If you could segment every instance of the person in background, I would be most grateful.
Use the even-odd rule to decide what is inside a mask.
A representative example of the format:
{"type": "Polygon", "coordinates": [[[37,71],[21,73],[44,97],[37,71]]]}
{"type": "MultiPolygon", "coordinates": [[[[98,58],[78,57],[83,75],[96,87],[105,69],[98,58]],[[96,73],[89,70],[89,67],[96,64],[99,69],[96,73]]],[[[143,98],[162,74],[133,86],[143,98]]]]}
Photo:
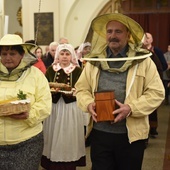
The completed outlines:
{"type": "Polygon", "coordinates": [[[165,105],[168,105],[170,101],[169,100],[170,90],[168,89],[170,89],[169,85],[170,81],[170,45],[168,45],[167,51],[168,52],[164,53],[165,60],[167,61],[168,66],[167,71],[166,69],[163,73],[163,78],[165,89],[165,103],[164,101],[165,105]]]}
{"type": "Polygon", "coordinates": [[[41,58],[43,56],[43,52],[41,47],[37,47],[35,50],[35,52],[34,52],[38,60],[34,65],[36,67],[41,70],[45,75],[46,71],[46,68],[41,58]]]}
{"type": "Polygon", "coordinates": [[[41,57],[43,61],[45,60],[48,54],[49,50],[49,46],[48,44],[45,48],[45,52],[42,57],[41,57]]]}
{"type": "Polygon", "coordinates": [[[39,69],[45,74],[46,70],[46,68],[42,60],[43,58],[43,52],[42,48],[38,46],[38,44],[35,40],[31,39],[33,40],[28,40],[24,42],[27,43],[31,43],[36,45],[37,47],[37,48],[33,50],[35,51],[32,51],[35,55],[37,59],[37,62],[33,65],[39,69]]]}
{"type": "MultiPolygon", "coordinates": [[[[86,42],[84,43],[83,43],[79,46],[76,48],[75,49],[76,55],[77,53],[78,63],[81,68],[84,68],[86,61],[82,59],[83,57],[89,53],[90,53],[91,49],[91,44],[90,42],[86,42]]],[[[90,146],[90,141],[91,137],[90,132],[88,135],[88,129],[90,121],[90,114],[88,113],[83,113],[84,117],[84,123],[85,139],[85,145],[86,147],[90,146]]]]}
{"type": "Polygon", "coordinates": [[[58,43],[56,42],[51,42],[49,46],[49,51],[46,57],[43,57],[43,61],[45,66],[46,66],[46,70],[50,65],[51,67],[51,65],[54,61],[54,60],[56,49],[58,45],[58,43]]]}
{"type": "Polygon", "coordinates": [[[77,46],[74,48],[76,55],[77,53],[77,49],[78,51],[79,46],[77,46]]]}
{"type": "Polygon", "coordinates": [[[162,64],[159,59],[157,55],[152,51],[149,49],[148,48],[146,41],[147,42],[148,42],[148,38],[146,33],[143,40],[143,46],[142,47],[149,50],[150,51],[152,55],[149,57],[152,59],[156,66],[161,79],[162,79],[162,73],[163,71],[162,64]]]}
{"type": "Polygon", "coordinates": [[[149,50],[156,55],[159,59],[162,66],[162,72],[160,76],[161,76],[161,79],[163,79],[163,71],[167,70],[168,66],[166,61],[164,57],[164,55],[162,51],[162,50],[157,47],[153,46],[153,38],[151,34],[147,32],[145,34],[145,41],[143,43],[148,50],[149,50]]]}
{"type": "Polygon", "coordinates": [[[67,38],[65,37],[61,37],[58,42],[60,44],[68,44],[69,42],[67,38]]]}
{"type": "Polygon", "coordinates": [[[0,104],[1,102],[0,111],[0,168],[2,170],[37,170],[39,167],[41,157],[43,149],[43,144],[42,121],[50,115],[51,107],[51,96],[49,86],[47,80],[41,71],[32,65],[37,61],[37,60],[30,50],[34,48],[36,44],[27,43],[23,43],[23,42],[20,36],[13,34],[7,34],[0,39],[0,81],[1,79],[0,88],[0,104]],[[16,101],[19,94],[20,94],[21,99],[25,98],[30,101],[30,110],[23,112],[18,111],[14,113],[15,109],[13,109],[9,115],[2,116],[2,103],[8,102],[15,99],[16,101]]]}
{"type": "Polygon", "coordinates": [[[72,92],[75,90],[74,86],[80,75],[82,71],[81,68],[74,65],[73,62],[76,56],[74,50],[73,46],[69,44],[59,44],[55,56],[55,60],[53,64],[47,69],[46,76],[49,82],[58,83],[64,83],[64,85],[69,85],[71,93],[67,91],[59,91],[59,88],[52,92],[52,111],[51,116],[46,119],[43,124],[44,126],[43,131],[44,129],[44,141],[45,145],[44,146],[43,155],[41,161],[41,166],[48,170],[76,170],[76,166],[85,166],[85,150],[84,135],[83,116],[83,112],[77,107],[76,98],[72,92]]]}
{"type": "MultiPolygon", "coordinates": [[[[25,43],[29,43],[34,44],[37,46],[38,46],[38,42],[37,44],[36,40],[32,39],[28,40],[26,40],[25,43]]],[[[34,53],[34,51],[32,51],[36,49],[31,49],[31,53],[34,53]]]]}
{"type": "Polygon", "coordinates": [[[78,47],[78,49],[76,50],[77,58],[78,56],[78,60],[80,67],[82,67],[83,68],[85,64],[85,61],[81,59],[83,58],[83,57],[89,53],[90,53],[91,47],[91,43],[87,42],[83,43],[78,47]]]}
{"type": "MultiPolygon", "coordinates": [[[[158,65],[159,63],[156,64],[157,66],[158,71],[162,81],[163,83],[163,73],[167,68],[167,63],[164,57],[163,53],[159,48],[152,45],[153,41],[153,38],[151,34],[149,33],[145,33],[145,39],[143,43],[146,48],[152,52],[155,57],[158,57],[161,65],[161,67],[158,67],[158,65]]],[[[157,110],[156,108],[152,113],[152,114],[149,115],[150,129],[150,137],[155,138],[158,134],[157,129],[158,125],[158,121],[157,110]]]]}
{"type": "Polygon", "coordinates": [[[148,137],[149,129],[148,115],[154,111],[162,102],[164,98],[164,88],[156,67],[150,57],[151,54],[148,50],[141,48],[144,32],[141,26],[136,21],[125,15],[118,13],[113,13],[109,14],[105,14],[95,18],[92,22],[90,27],[93,31],[92,41],[91,41],[93,48],[87,57],[87,62],[75,86],[77,93],[76,91],[77,105],[85,112],[90,112],[93,120],[93,128],[91,134],[91,152],[92,170],[141,170],[145,147],[145,141],[148,137]],[[115,99],[115,109],[112,113],[115,117],[114,121],[97,121],[98,112],[97,114],[95,110],[96,109],[95,94],[97,92],[103,92],[108,91],[114,91],[115,99]]]}
{"type": "Polygon", "coordinates": [[[30,43],[34,44],[38,46],[38,44],[35,40],[31,39],[32,40],[26,40],[25,43],[30,43]]]}

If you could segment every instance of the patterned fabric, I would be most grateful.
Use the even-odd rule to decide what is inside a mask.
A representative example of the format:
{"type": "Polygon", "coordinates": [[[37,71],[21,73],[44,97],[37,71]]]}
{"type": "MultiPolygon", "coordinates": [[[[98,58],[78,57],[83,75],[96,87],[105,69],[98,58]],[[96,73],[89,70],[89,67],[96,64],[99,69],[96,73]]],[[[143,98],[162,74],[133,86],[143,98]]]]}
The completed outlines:
{"type": "Polygon", "coordinates": [[[74,71],[72,70],[74,70],[76,66],[71,63],[70,64],[68,67],[62,68],[58,62],[55,66],[54,64],[53,67],[54,71],[60,71],[58,70],[63,69],[66,74],[68,74],[72,72],[74,71]]]}
{"type": "Polygon", "coordinates": [[[38,170],[39,165],[40,163],[40,159],[42,154],[43,146],[43,134],[42,132],[40,133],[34,137],[28,140],[15,145],[10,145],[0,146],[0,169],[3,170],[38,170]]]}

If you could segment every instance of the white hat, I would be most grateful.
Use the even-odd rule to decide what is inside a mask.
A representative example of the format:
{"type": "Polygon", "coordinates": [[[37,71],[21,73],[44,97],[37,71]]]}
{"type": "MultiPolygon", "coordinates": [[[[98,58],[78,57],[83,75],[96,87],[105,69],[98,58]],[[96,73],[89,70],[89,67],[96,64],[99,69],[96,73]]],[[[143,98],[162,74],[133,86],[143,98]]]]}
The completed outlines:
{"type": "Polygon", "coordinates": [[[24,43],[22,39],[19,35],[13,34],[7,34],[1,38],[0,41],[0,46],[10,46],[19,45],[23,46],[24,50],[26,49],[29,50],[34,47],[36,47],[36,45],[31,43],[24,43]]]}

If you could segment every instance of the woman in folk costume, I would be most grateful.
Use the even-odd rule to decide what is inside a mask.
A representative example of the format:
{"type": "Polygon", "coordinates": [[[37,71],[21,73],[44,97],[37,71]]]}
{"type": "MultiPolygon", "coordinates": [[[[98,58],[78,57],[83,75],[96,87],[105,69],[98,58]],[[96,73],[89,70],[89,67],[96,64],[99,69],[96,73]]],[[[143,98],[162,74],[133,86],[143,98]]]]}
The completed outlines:
{"type": "Polygon", "coordinates": [[[73,64],[76,57],[75,55],[74,48],[69,44],[62,44],[57,47],[54,64],[47,69],[46,76],[49,82],[53,82],[53,84],[64,85],[68,87],[71,87],[70,91],[64,91],[59,88],[55,89],[55,92],[52,92],[52,112],[50,117],[44,121],[44,137],[45,143],[44,148],[41,165],[44,168],[48,170],[76,170],[76,166],[85,166],[85,149],[84,136],[83,115],[82,111],[77,107],[76,98],[71,91],[74,90],[74,86],[78,79],[82,71],[81,67],[78,67],[73,64]]]}

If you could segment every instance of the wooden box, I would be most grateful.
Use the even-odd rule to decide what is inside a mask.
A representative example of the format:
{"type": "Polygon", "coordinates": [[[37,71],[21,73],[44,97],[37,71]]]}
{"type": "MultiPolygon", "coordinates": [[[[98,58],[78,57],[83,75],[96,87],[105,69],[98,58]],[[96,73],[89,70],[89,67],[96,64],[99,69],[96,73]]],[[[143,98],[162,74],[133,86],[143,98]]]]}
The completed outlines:
{"type": "Polygon", "coordinates": [[[114,115],[112,113],[115,109],[115,98],[114,91],[101,91],[99,92],[95,92],[95,96],[96,108],[97,117],[97,121],[113,121],[114,119],[114,115]]]}

